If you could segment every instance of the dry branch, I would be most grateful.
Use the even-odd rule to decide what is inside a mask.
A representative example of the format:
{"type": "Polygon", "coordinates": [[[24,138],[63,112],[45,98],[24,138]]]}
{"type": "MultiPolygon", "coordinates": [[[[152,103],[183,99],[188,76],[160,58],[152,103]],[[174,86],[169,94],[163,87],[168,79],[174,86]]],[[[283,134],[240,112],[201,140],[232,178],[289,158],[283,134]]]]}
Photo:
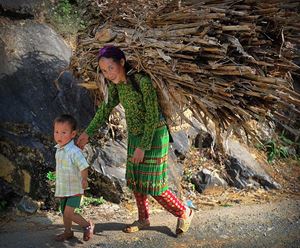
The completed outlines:
{"type": "MultiPolygon", "coordinates": [[[[163,97],[165,108],[169,110],[168,116],[185,118],[182,112],[187,109],[191,110],[195,118],[206,124],[211,120],[215,123],[216,130],[221,130],[217,134],[220,141],[220,133],[233,126],[239,126],[250,134],[254,134],[246,121],[264,118],[277,121],[289,118],[282,118],[284,112],[294,113],[294,123],[299,119],[300,107],[300,96],[293,90],[291,73],[299,73],[299,67],[292,61],[300,56],[298,47],[300,43],[299,32],[300,15],[297,11],[300,7],[300,3],[296,1],[258,1],[252,0],[232,1],[228,0],[222,1],[184,1],[179,9],[177,1],[115,1],[104,3],[90,0],[88,6],[91,12],[98,10],[97,14],[105,19],[105,24],[99,24],[94,20],[85,33],[79,36],[77,49],[72,59],[70,66],[76,74],[82,77],[84,82],[82,86],[92,90],[100,87],[98,82],[96,54],[99,48],[106,44],[115,44],[124,50],[129,61],[137,71],[144,71],[150,75],[155,86],[163,97]],[[170,108],[166,102],[172,103],[170,108]]],[[[293,124],[289,119],[289,125],[293,124]]]]}

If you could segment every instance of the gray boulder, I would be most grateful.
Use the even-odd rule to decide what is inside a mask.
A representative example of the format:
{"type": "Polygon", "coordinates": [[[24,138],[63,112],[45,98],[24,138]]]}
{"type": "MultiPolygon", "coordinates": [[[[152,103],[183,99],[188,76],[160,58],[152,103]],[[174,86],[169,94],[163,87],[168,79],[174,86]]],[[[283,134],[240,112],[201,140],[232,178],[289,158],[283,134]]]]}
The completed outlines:
{"type": "Polygon", "coordinates": [[[228,144],[228,153],[229,157],[225,162],[225,168],[229,176],[229,184],[238,188],[255,187],[263,187],[267,189],[278,189],[282,187],[272,179],[263,168],[253,157],[248,150],[239,143],[239,142],[229,139],[228,144]]]}
{"type": "Polygon", "coordinates": [[[19,21],[10,21],[4,25],[0,25],[0,132],[1,142],[0,147],[1,153],[15,168],[12,174],[16,177],[11,181],[18,182],[21,186],[18,190],[29,195],[34,199],[40,199],[49,200],[52,194],[45,185],[47,172],[55,169],[53,131],[53,121],[55,117],[63,113],[73,114],[79,122],[79,127],[84,127],[92,117],[93,105],[88,92],[77,85],[76,81],[69,72],[62,73],[60,79],[56,81],[61,72],[68,66],[71,54],[71,50],[65,43],[62,38],[47,25],[37,23],[31,20],[21,20],[19,21]]]}
{"type": "Polygon", "coordinates": [[[46,1],[42,0],[0,0],[0,8],[1,6],[4,12],[9,12],[10,16],[15,16],[18,14],[22,14],[19,16],[23,18],[28,17],[26,18],[31,17],[37,13],[44,4],[45,6],[46,1]],[[13,14],[13,13],[17,13],[14,15],[13,14]]]}
{"type": "Polygon", "coordinates": [[[195,189],[199,192],[202,193],[206,190],[204,189],[211,188],[217,186],[223,187],[226,188],[227,186],[227,182],[218,175],[218,173],[210,171],[211,170],[205,169],[203,169],[191,178],[191,182],[195,185],[195,189]]]}

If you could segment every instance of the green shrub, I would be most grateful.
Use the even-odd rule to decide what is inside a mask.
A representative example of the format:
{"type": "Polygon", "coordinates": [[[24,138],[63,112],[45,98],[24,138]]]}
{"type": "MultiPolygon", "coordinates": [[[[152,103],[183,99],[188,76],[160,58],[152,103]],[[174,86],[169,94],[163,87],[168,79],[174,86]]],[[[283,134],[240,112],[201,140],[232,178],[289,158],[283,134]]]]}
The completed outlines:
{"type": "Polygon", "coordinates": [[[97,198],[89,197],[84,197],[84,199],[82,205],[84,207],[91,205],[96,206],[98,206],[104,203],[106,201],[102,198],[104,197],[97,198]]]}
{"type": "Polygon", "coordinates": [[[50,171],[46,174],[48,175],[46,176],[49,181],[55,181],[56,179],[56,177],[55,172],[50,171]]]}
{"type": "Polygon", "coordinates": [[[80,207],[80,208],[75,209],[75,213],[81,214],[83,212],[83,208],[88,206],[90,205],[94,206],[98,206],[106,202],[105,201],[103,198],[104,197],[97,198],[89,197],[85,197],[84,196],[83,201],[80,207]]]}
{"type": "Polygon", "coordinates": [[[81,9],[77,6],[73,5],[67,0],[59,0],[56,6],[51,9],[49,17],[49,21],[57,30],[57,31],[63,35],[74,35],[80,30],[84,29],[86,26],[85,22],[82,18],[82,13],[78,13],[83,10],[81,9]]]}
{"type": "Polygon", "coordinates": [[[0,212],[4,211],[5,210],[7,206],[7,202],[5,200],[1,200],[0,203],[0,212]]]}
{"type": "Polygon", "coordinates": [[[298,147],[299,149],[300,144],[291,140],[286,137],[284,132],[282,132],[277,138],[271,139],[266,141],[261,145],[257,147],[263,150],[267,153],[267,160],[270,164],[271,163],[275,161],[275,159],[286,158],[292,158],[298,160],[300,159],[300,155],[293,155],[292,153],[288,152],[293,149],[297,150],[298,147]]]}

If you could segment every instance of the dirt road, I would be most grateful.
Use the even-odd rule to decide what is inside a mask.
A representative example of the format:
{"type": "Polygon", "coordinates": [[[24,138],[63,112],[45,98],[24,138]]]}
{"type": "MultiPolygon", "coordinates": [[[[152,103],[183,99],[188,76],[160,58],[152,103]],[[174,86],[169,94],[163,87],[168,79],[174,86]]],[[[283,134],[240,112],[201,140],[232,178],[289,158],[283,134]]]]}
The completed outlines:
{"type": "Polygon", "coordinates": [[[29,248],[56,247],[88,247],[92,248],[101,247],[110,247],[117,248],[121,247],[134,248],[151,248],[165,247],[175,248],[200,247],[215,248],[224,247],[237,248],[270,247],[279,248],[283,247],[292,248],[300,248],[300,199],[284,199],[284,200],[268,203],[248,205],[238,205],[230,207],[219,207],[209,210],[202,210],[196,212],[190,231],[185,235],[179,238],[175,237],[174,232],[176,224],[176,219],[168,213],[163,211],[151,215],[151,226],[148,230],[144,230],[134,234],[126,234],[120,231],[130,221],[134,220],[133,215],[121,218],[120,215],[113,217],[106,215],[104,209],[101,217],[94,216],[93,219],[96,224],[96,233],[93,239],[88,242],[82,242],[82,231],[75,227],[75,238],[64,243],[56,243],[52,238],[63,230],[60,216],[36,215],[28,217],[16,217],[2,225],[0,231],[0,247],[29,248]]]}

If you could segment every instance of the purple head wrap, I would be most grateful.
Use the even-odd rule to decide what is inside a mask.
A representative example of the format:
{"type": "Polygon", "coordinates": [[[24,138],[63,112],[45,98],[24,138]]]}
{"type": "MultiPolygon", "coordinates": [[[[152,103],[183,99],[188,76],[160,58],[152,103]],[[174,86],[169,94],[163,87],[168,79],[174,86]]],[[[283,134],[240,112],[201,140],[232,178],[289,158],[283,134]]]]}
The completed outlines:
{"type": "Polygon", "coordinates": [[[116,47],[112,45],[107,45],[109,46],[104,46],[104,47],[100,49],[97,58],[98,56],[98,61],[103,57],[107,58],[111,58],[115,60],[116,61],[121,61],[119,60],[124,59],[126,63],[126,58],[124,52],[117,47],[116,47]]]}

